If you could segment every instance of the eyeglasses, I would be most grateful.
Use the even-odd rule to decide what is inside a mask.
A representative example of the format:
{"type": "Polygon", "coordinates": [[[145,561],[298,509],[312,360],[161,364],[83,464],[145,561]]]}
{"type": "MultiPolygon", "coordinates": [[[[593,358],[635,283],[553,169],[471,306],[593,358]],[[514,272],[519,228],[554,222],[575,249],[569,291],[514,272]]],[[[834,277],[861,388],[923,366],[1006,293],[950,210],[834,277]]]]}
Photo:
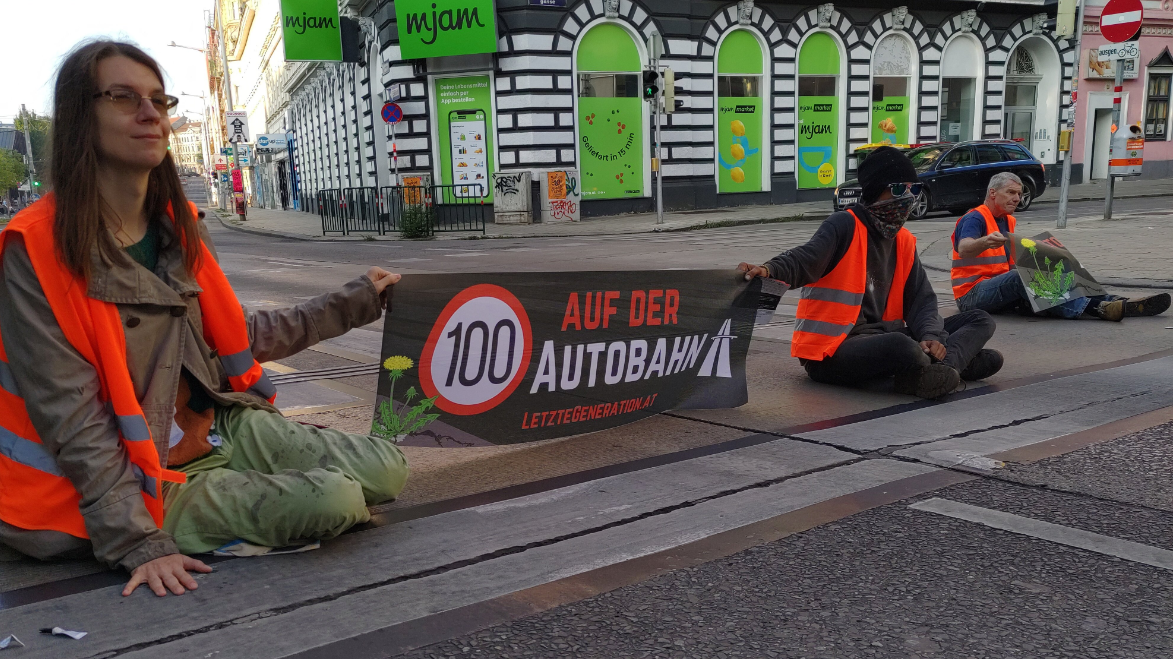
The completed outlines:
{"type": "MultiPolygon", "coordinates": [[[[94,94],[94,98],[106,97],[119,110],[126,113],[137,112],[140,107],[144,96],[132,90],[118,89],[94,94]]],[[[164,114],[178,105],[179,101],[177,97],[164,94],[159,94],[147,97],[159,113],[164,114]]]]}
{"type": "Polygon", "coordinates": [[[895,197],[903,196],[907,192],[914,196],[920,195],[922,188],[922,183],[894,183],[889,185],[891,193],[895,197]]]}

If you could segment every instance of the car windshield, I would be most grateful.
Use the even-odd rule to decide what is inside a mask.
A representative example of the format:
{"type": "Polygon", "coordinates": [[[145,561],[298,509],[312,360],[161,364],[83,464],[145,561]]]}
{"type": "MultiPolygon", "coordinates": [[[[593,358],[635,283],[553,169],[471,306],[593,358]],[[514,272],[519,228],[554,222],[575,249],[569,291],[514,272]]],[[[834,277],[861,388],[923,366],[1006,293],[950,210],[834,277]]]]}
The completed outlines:
{"type": "Polygon", "coordinates": [[[948,145],[942,146],[934,146],[924,147],[912,150],[906,153],[913,165],[915,169],[919,172],[925,171],[932,167],[944,152],[948,150],[948,145]]]}

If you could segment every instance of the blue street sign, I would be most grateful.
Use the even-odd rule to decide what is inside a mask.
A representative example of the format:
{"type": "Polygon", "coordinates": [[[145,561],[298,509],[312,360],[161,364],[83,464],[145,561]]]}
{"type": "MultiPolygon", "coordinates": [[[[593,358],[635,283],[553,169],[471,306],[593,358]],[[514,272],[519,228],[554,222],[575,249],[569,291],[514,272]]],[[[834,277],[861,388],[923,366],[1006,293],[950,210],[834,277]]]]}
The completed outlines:
{"type": "Polygon", "coordinates": [[[381,116],[386,123],[394,124],[400,122],[403,117],[403,113],[401,107],[395,103],[389,102],[384,104],[381,111],[381,116]]]}

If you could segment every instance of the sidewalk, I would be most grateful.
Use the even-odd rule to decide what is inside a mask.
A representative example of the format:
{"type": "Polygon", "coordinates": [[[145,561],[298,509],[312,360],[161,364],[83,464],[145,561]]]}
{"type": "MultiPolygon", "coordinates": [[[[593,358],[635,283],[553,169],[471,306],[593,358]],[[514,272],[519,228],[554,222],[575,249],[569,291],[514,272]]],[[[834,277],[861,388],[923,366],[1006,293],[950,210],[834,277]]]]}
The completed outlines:
{"type": "MultiPolygon", "coordinates": [[[[679,231],[727,226],[806,220],[823,220],[831,211],[830,200],[794,204],[759,206],[742,206],[714,209],[666,212],[663,224],[656,225],[655,213],[646,213],[588,218],[576,223],[517,225],[487,225],[484,238],[520,238],[613,235],[679,231]]],[[[258,234],[304,240],[325,241],[401,240],[397,233],[384,236],[359,234],[322,236],[320,219],[317,215],[303,212],[249,208],[246,222],[240,223],[235,215],[210,213],[219,217],[222,224],[228,228],[258,234]]],[[[1116,183],[1115,199],[1173,195],[1173,182],[1165,179],[1136,181],[1120,181],[1116,183]]],[[[1102,180],[1071,186],[1070,201],[1103,200],[1107,184],[1102,180]]],[[[1037,199],[1036,204],[1058,203],[1058,186],[1049,188],[1037,199]]],[[[437,239],[474,239],[482,237],[478,232],[439,234],[437,239]]]]}

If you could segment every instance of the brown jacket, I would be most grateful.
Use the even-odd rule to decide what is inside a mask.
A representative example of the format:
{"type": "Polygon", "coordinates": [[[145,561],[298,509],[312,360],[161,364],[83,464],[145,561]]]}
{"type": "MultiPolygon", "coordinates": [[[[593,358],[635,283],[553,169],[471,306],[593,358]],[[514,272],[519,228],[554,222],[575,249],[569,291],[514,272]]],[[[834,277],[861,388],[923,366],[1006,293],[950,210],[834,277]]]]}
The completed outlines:
{"type": "MultiPolygon", "coordinates": [[[[38,435],[81,495],[80,506],[90,540],[82,540],[61,532],[25,530],[0,522],[0,542],[31,556],[44,559],[91,554],[105,564],[132,570],[143,563],[179,551],[170,535],[156,527],[141,498],[139,484],[121,447],[114,418],[99,401],[97,371],[67,342],[42,291],[22,241],[16,239],[4,250],[0,272],[0,327],[9,364],[38,435]]],[[[164,219],[158,265],[154,274],[128,259],[126,265],[105,263],[94,248],[88,296],[116,304],[124,323],[129,370],[163,465],[168,464],[169,441],[182,368],[194,375],[217,403],[277,411],[268,402],[250,394],[232,392],[218,355],[212,354],[203,337],[198,285],[186,272],[170,223],[164,219]]],[[[246,312],[254,357],[260,362],[283,359],[319,342],[377,320],[382,313],[373,282],[364,276],[347,283],[340,292],[326,294],[288,309],[246,312]]],[[[214,255],[215,251],[201,220],[200,233],[214,255]]]]}

